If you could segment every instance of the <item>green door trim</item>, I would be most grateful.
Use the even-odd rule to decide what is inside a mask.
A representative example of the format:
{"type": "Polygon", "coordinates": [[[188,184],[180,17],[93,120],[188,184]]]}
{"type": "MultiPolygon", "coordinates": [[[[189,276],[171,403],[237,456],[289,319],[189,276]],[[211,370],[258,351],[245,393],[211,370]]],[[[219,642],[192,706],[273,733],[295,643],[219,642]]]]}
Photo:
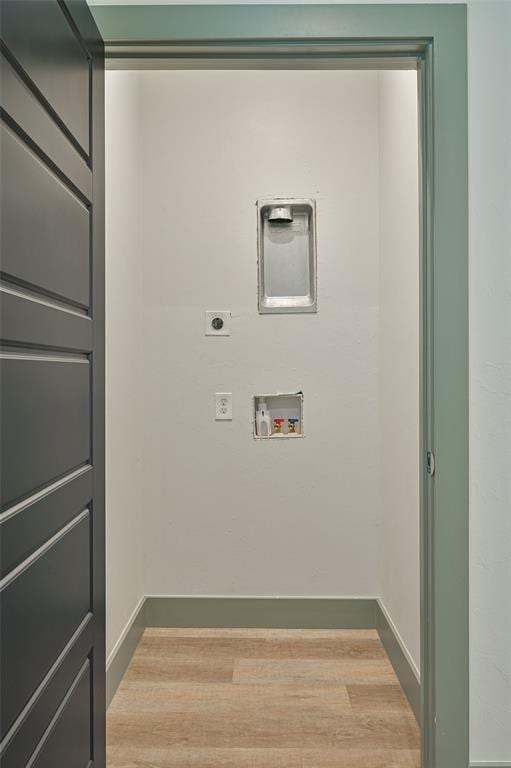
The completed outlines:
{"type": "Polygon", "coordinates": [[[468,531],[468,149],[467,126],[467,38],[465,5],[315,5],[131,6],[93,6],[92,11],[105,40],[111,66],[226,68],[281,67],[418,67],[421,111],[422,197],[422,412],[421,597],[423,768],[467,768],[469,760],[468,531]],[[436,469],[433,477],[426,473],[426,451],[434,450],[436,469]]]}

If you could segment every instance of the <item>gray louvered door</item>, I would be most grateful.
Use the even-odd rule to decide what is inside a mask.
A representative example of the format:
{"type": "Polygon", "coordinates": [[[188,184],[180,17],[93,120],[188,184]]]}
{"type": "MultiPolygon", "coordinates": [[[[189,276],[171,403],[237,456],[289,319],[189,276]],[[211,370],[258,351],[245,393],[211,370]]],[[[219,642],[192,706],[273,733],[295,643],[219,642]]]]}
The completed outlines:
{"type": "Polygon", "coordinates": [[[1,241],[0,245],[1,489],[0,532],[1,681],[0,762],[3,768],[70,768],[103,767],[105,762],[104,601],[104,104],[103,43],[84,0],[1,0],[1,241]]]}

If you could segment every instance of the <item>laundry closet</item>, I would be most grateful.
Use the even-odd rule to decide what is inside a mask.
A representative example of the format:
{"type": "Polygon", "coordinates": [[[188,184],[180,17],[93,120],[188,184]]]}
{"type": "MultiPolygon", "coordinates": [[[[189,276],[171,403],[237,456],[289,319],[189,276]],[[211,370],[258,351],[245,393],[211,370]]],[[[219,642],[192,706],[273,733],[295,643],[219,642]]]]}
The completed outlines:
{"type": "Polygon", "coordinates": [[[416,71],[159,69],[106,71],[107,652],[111,662],[144,605],[146,626],[266,626],[265,606],[271,605],[273,627],[299,626],[307,627],[326,604],[338,618],[325,625],[358,628],[386,624],[406,661],[416,708],[418,703],[420,653],[419,476],[420,368],[419,139],[416,71]]]}

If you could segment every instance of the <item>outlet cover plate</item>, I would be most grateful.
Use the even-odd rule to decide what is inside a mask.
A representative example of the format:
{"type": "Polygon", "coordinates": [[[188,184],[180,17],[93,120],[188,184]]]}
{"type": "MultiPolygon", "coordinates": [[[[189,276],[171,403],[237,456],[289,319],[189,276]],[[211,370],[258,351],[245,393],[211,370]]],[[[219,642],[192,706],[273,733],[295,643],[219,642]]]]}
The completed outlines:
{"type": "Polygon", "coordinates": [[[232,393],[215,393],[215,420],[232,420],[232,393]]]}
{"type": "Polygon", "coordinates": [[[211,311],[209,310],[205,312],[205,335],[214,336],[229,336],[230,334],[231,311],[211,311]],[[215,327],[215,324],[220,325],[221,320],[221,327],[215,327]]]}

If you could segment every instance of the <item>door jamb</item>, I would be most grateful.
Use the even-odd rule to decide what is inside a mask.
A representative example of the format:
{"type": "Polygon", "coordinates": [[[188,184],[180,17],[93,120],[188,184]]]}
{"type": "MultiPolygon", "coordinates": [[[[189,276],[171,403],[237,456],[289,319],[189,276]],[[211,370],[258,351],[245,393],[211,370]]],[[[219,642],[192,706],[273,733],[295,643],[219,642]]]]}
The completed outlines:
{"type": "MultiPolygon", "coordinates": [[[[446,184],[446,170],[439,161],[458,130],[461,151],[466,144],[466,59],[466,9],[462,6],[433,6],[426,10],[411,6],[360,7],[339,5],[329,13],[349,14],[349,28],[358,18],[363,30],[367,14],[387,14],[387,30],[399,13],[412,16],[414,28],[429,31],[430,35],[364,36],[320,37],[313,33],[294,37],[270,35],[205,37],[199,33],[190,35],[165,35],[165,24],[157,24],[140,39],[126,34],[106,41],[110,68],[218,68],[332,67],[359,68],[368,60],[371,68],[396,68],[413,59],[418,67],[421,145],[421,452],[421,646],[422,768],[467,768],[469,747],[468,687],[468,329],[467,296],[467,158],[453,160],[460,177],[450,184],[446,184]],[[450,135],[439,123],[439,73],[447,72],[449,39],[454,40],[451,56],[463,57],[453,78],[443,89],[441,103],[445,106],[447,96],[461,101],[450,135]],[[440,206],[455,189],[458,198],[453,234],[449,236],[440,206]],[[451,317],[455,327],[450,336],[460,344],[454,362],[447,363],[446,319],[451,317]],[[458,601],[451,606],[443,595],[448,585],[448,554],[454,557],[451,573],[458,601]],[[426,473],[426,451],[435,449],[438,479],[426,473]],[[464,292],[450,315],[447,296],[454,283],[464,292]],[[456,392],[459,407],[450,424],[450,408],[456,411],[452,391],[456,392]],[[446,430],[459,428],[452,440],[446,440],[446,430]],[[455,515],[448,506],[449,498],[456,504],[455,515]],[[453,461],[453,445],[460,454],[453,461]],[[460,90],[453,88],[457,77],[460,90]]],[[[154,6],[163,19],[176,20],[179,6],[154,6]]],[[[128,12],[128,7],[93,8],[101,29],[101,13],[128,12]]],[[[258,10],[272,30],[272,14],[278,6],[261,6],[258,10]]],[[[194,26],[186,16],[192,9],[182,7],[183,27],[194,26]]],[[[225,18],[241,6],[223,6],[225,18]]],[[[309,12],[320,14],[312,6],[309,12]]]]}

